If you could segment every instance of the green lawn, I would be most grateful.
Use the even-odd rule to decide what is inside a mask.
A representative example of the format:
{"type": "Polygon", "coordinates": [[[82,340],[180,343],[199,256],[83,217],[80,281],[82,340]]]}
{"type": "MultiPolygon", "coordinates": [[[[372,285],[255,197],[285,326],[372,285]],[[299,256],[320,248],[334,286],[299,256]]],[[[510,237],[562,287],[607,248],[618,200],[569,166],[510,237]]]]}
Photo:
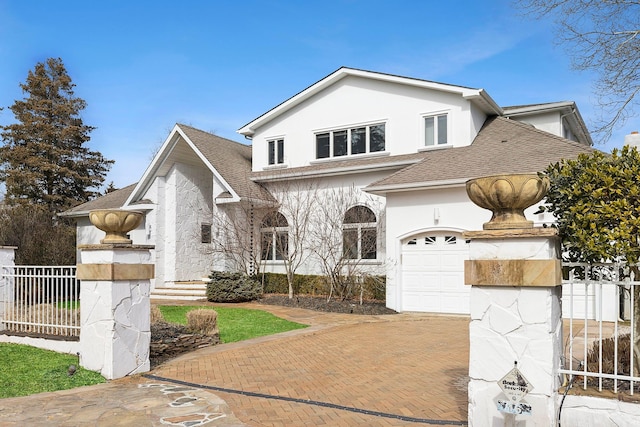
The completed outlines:
{"type": "Polygon", "coordinates": [[[306,325],[288,321],[277,317],[270,313],[259,310],[241,308],[221,307],[186,306],[159,306],[160,311],[167,322],[187,325],[186,314],[189,310],[198,309],[214,309],[218,314],[218,325],[220,332],[220,338],[223,343],[229,343],[248,339],[307,327],[306,325]]]}
{"type": "Polygon", "coordinates": [[[78,366],[78,356],[58,353],[24,345],[0,343],[0,398],[23,396],[37,393],[70,389],[81,386],[102,383],[106,381],[99,373],[83,369],[78,366]],[[70,365],[74,365],[78,368],[73,376],[68,376],[68,369],[70,365]]]}

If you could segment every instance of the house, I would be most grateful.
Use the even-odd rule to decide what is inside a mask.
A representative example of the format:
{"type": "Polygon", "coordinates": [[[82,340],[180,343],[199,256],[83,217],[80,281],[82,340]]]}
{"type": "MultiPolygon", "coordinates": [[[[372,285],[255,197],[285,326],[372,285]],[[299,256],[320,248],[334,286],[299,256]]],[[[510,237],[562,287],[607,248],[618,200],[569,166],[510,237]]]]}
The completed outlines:
{"type": "MultiPolygon", "coordinates": [[[[204,277],[212,270],[230,270],[323,273],[331,270],[386,275],[387,306],[398,311],[422,311],[448,313],[468,313],[468,288],[463,283],[463,261],[468,257],[468,245],[461,232],[481,229],[492,213],[476,206],[466,197],[465,182],[474,177],[507,173],[534,173],[559,160],[592,151],[589,133],[574,102],[500,107],[484,90],[343,67],[241,127],[238,132],[251,142],[251,146],[228,140],[178,123],[137,183],[63,213],[78,220],[78,243],[97,243],[100,234],[88,221],[89,210],[108,207],[145,211],[145,221],[131,235],[134,243],[155,245],[157,288],[204,277]]],[[[541,214],[532,217],[535,207],[527,213],[539,225],[554,220],[541,214]]]]}

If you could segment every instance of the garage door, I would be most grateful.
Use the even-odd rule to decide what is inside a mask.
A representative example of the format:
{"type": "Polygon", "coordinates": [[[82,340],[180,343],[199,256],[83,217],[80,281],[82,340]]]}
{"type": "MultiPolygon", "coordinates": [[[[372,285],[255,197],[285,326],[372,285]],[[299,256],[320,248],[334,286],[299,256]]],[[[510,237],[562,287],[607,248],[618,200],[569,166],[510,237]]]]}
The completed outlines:
{"type": "Polygon", "coordinates": [[[434,312],[439,313],[469,313],[469,287],[464,285],[464,260],[468,258],[468,245],[459,233],[448,232],[433,232],[415,236],[403,242],[402,247],[402,277],[401,290],[402,311],[434,312]]]}

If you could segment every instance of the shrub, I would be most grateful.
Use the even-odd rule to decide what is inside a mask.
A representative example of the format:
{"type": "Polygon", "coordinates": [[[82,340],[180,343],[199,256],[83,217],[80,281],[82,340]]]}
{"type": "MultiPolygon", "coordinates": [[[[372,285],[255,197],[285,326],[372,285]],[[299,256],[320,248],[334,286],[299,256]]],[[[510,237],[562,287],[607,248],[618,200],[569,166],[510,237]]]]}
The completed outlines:
{"type": "Polygon", "coordinates": [[[219,336],[219,330],[217,324],[217,313],[215,310],[207,309],[197,309],[189,311],[186,315],[187,319],[187,326],[189,330],[195,333],[212,336],[219,336]]]}
{"type": "Polygon", "coordinates": [[[258,298],[260,294],[259,287],[259,283],[256,279],[241,273],[219,272],[213,271],[209,277],[210,281],[207,287],[207,299],[212,302],[242,302],[254,300],[258,298]]]}
{"type": "MultiPolygon", "coordinates": [[[[385,300],[386,296],[386,276],[381,276],[365,275],[362,284],[363,288],[361,290],[357,282],[346,282],[351,290],[349,297],[360,296],[361,292],[364,299],[372,300],[385,300]]],[[[318,275],[294,275],[294,294],[307,295],[320,295],[325,296],[329,294],[330,290],[330,286],[326,277],[318,275]]],[[[288,284],[286,275],[277,273],[263,273],[260,277],[263,282],[263,293],[288,294],[288,284]]]]}
{"type": "MultiPolygon", "coordinates": [[[[625,334],[618,337],[617,350],[617,369],[619,374],[627,375],[631,375],[631,342],[629,334],[625,334]]],[[[613,375],[616,361],[615,352],[616,341],[614,337],[606,338],[601,341],[602,349],[602,371],[613,375]]],[[[598,372],[599,368],[600,342],[596,340],[587,354],[587,367],[589,372],[598,372]]]]}
{"type": "MultiPolygon", "coordinates": [[[[314,275],[294,275],[294,285],[293,283],[294,294],[324,295],[328,294],[328,286],[324,276],[314,275]]],[[[286,274],[274,273],[264,273],[259,277],[263,282],[263,293],[269,293],[288,294],[288,283],[286,274]]]]}
{"type": "Polygon", "coordinates": [[[164,322],[164,318],[162,314],[162,313],[157,305],[151,305],[150,310],[150,321],[153,325],[153,323],[164,322]]]}

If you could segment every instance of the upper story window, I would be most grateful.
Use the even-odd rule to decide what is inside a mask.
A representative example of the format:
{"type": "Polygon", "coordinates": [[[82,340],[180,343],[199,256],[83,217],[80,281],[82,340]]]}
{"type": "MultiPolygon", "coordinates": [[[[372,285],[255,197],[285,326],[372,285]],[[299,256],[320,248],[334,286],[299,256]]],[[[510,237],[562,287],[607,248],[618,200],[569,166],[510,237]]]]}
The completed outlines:
{"type": "Polygon", "coordinates": [[[447,114],[441,114],[439,115],[429,116],[424,118],[425,128],[424,126],[425,134],[425,146],[435,146],[448,144],[448,118],[447,114]]]}
{"type": "Polygon", "coordinates": [[[316,158],[319,159],[344,156],[367,153],[385,151],[385,123],[370,125],[345,129],[335,130],[316,134],[316,158]]]}
{"type": "Polygon", "coordinates": [[[284,139],[277,139],[273,140],[268,140],[268,164],[271,165],[280,164],[284,163],[284,139]]]}
{"type": "Polygon", "coordinates": [[[346,259],[377,259],[377,236],[376,217],[373,211],[365,206],[354,206],[348,210],[345,214],[343,222],[343,253],[346,259]]]}

